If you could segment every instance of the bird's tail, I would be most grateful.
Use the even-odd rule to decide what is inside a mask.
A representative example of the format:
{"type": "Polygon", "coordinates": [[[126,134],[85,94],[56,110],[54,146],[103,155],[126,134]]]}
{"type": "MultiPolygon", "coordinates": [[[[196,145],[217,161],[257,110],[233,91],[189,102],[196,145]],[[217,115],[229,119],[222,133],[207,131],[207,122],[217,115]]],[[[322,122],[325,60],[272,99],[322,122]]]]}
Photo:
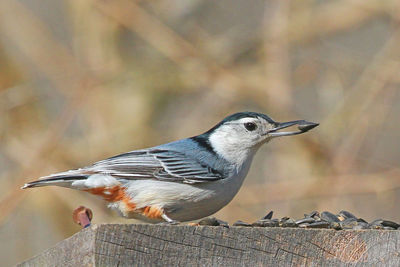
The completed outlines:
{"type": "Polygon", "coordinates": [[[66,187],[70,187],[73,182],[75,181],[87,179],[90,175],[80,173],[76,171],[69,171],[67,172],[59,173],[43,177],[38,180],[27,183],[23,186],[20,188],[23,189],[37,187],[48,186],[52,185],[66,187]]]}

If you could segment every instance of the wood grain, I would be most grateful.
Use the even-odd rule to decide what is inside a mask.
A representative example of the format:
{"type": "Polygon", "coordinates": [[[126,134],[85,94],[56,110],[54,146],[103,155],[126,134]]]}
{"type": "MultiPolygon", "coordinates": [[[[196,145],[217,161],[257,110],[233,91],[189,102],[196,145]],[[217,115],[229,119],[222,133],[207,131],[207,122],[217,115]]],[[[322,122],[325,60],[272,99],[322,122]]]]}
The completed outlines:
{"type": "Polygon", "coordinates": [[[289,266],[325,266],[330,265],[353,266],[400,266],[400,231],[364,230],[346,230],[338,231],[326,229],[272,228],[243,227],[177,226],[136,224],[105,224],[90,227],[59,243],[54,247],[23,263],[19,266],[141,266],[145,265],[162,266],[289,266]]]}

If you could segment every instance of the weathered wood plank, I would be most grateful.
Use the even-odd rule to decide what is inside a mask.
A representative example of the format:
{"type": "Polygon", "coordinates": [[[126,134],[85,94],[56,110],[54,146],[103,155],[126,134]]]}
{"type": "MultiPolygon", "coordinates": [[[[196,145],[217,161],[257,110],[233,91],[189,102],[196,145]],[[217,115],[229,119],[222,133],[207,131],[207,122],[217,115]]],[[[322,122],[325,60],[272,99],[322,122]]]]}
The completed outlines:
{"type": "Polygon", "coordinates": [[[106,224],[94,226],[83,230],[72,237],[61,242],[55,247],[25,262],[20,266],[74,266],[78,265],[82,266],[140,266],[145,265],[168,266],[182,265],[201,266],[278,266],[313,266],[328,265],[363,266],[367,265],[380,266],[400,266],[400,231],[364,230],[357,231],[353,230],[339,231],[324,229],[272,228],[242,227],[217,227],[201,226],[197,227],[189,226],[135,225],[106,224]]]}
{"type": "Polygon", "coordinates": [[[18,265],[19,266],[95,266],[94,249],[95,242],[96,238],[96,228],[95,226],[92,228],[84,229],[71,237],[60,242],[54,247],[49,249],[34,257],[18,265]]]}

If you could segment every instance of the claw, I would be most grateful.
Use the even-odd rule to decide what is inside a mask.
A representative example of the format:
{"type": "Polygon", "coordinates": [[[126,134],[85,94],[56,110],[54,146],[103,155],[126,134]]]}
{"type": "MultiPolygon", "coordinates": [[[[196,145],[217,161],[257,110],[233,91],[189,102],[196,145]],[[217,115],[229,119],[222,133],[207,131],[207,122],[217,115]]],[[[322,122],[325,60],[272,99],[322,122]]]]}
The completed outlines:
{"type": "Polygon", "coordinates": [[[158,225],[168,225],[168,226],[172,225],[176,225],[180,224],[180,222],[175,220],[170,220],[172,221],[167,221],[158,223],[158,225]]]}
{"type": "Polygon", "coordinates": [[[172,219],[170,218],[164,213],[164,214],[161,215],[161,217],[166,221],[159,224],[163,225],[177,225],[181,222],[172,219]]]}

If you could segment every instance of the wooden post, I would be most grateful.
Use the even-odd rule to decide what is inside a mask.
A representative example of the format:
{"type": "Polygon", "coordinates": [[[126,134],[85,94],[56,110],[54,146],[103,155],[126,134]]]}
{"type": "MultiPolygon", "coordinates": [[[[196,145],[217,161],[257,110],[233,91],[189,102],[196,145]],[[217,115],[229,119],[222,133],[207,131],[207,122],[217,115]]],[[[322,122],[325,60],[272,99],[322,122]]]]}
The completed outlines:
{"type": "Polygon", "coordinates": [[[59,243],[54,247],[20,264],[20,266],[142,266],[146,265],[169,266],[321,266],[342,265],[351,266],[355,265],[366,266],[400,266],[400,231],[380,230],[347,230],[280,228],[241,227],[181,226],[155,225],[141,224],[105,224],[92,226],[59,243]]]}

